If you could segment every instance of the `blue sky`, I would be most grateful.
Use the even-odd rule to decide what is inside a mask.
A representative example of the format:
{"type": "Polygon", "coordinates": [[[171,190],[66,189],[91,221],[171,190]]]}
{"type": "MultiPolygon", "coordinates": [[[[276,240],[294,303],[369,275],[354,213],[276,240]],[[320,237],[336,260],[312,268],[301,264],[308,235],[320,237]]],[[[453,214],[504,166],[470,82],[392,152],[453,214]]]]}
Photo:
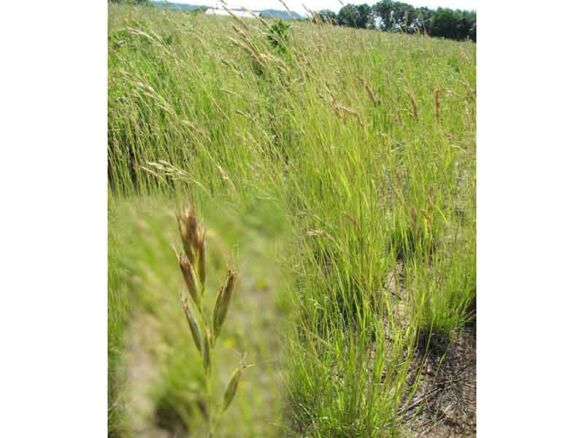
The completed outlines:
{"type": "MultiPolygon", "coordinates": [[[[456,9],[476,10],[478,5],[478,0],[400,0],[415,6],[425,6],[430,8],[445,7],[456,9]]],[[[290,9],[299,12],[304,12],[303,4],[307,6],[312,10],[331,9],[337,12],[342,6],[339,0],[285,0],[290,9]]],[[[276,0],[227,0],[227,3],[230,8],[241,8],[243,7],[254,10],[263,9],[283,9],[283,6],[276,0]]],[[[219,5],[217,0],[168,0],[175,3],[194,4],[200,5],[213,6],[219,5]]],[[[343,0],[344,4],[351,3],[358,4],[364,2],[361,0],[343,0]]],[[[377,1],[369,1],[366,3],[373,4],[378,2],[377,1]]]]}

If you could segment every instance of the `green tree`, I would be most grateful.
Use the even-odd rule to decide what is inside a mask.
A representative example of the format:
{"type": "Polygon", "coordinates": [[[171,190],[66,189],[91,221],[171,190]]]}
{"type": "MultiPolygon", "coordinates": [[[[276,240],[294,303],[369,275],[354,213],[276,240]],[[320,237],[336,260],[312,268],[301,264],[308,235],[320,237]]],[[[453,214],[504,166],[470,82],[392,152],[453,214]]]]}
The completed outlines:
{"type": "Polygon", "coordinates": [[[471,38],[476,40],[476,13],[468,11],[454,10],[446,8],[438,8],[431,20],[430,31],[431,36],[441,37],[460,40],[471,38]]]}
{"type": "Polygon", "coordinates": [[[332,24],[336,24],[338,23],[337,19],[337,15],[334,11],[326,9],[316,12],[313,18],[313,21],[319,22],[323,22],[332,24]]]}
{"type": "Polygon", "coordinates": [[[375,4],[373,8],[375,12],[382,20],[382,29],[386,31],[396,31],[405,30],[410,23],[416,18],[416,8],[406,3],[387,0],[383,0],[375,4]]]}
{"type": "Polygon", "coordinates": [[[476,18],[472,23],[471,27],[469,30],[469,37],[472,41],[476,42],[476,18]]]}
{"type": "Polygon", "coordinates": [[[425,7],[416,8],[406,3],[390,0],[381,0],[372,7],[366,4],[356,5],[350,4],[344,5],[336,16],[332,11],[320,11],[318,16],[322,21],[335,22],[341,25],[359,28],[374,28],[375,19],[381,20],[381,29],[385,31],[416,33],[422,32],[432,36],[460,40],[470,39],[476,42],[476,12],[439,8],[435,11],[425,7]]]}
{"type": "Polygon", "coordinates": [[[373,11],[370,5],[365,4],[357,5],[349,4],[342,7],[337,16],[339,24],[357,28],[368,28],[372,27],[373,21],[373,11]]]}
{"type": "Polygon", "coordinates": [[[361,4],[357,6],[357,28],[371,28],[373,24],[373,11],[371,7],[367,4],[361,4]]]}
{"type": "Polygon", "coordinates": [[[430,27],[430,33],[432,36],[456,39],[457,33],[457,19],[453,10],[445,8],[438,8],[434,15],[433,15],[430,27]]]}
{"type": "Polygon", "coordinates": [[[356,27],[356,18],[357,14],[356,5],[349,4],[342,7],[339,11],[338,16],[338,20],[340,25],[352,27],[356,27]]]}
{"type": "Polygon", "coordinates": [[[429,33],[430,25],[432,17],[433,17],[434,11],[426,7],[421,7],[417,9],[416,14],[417,18],[419,19],[422,24],[424,33],[429,33]]]}

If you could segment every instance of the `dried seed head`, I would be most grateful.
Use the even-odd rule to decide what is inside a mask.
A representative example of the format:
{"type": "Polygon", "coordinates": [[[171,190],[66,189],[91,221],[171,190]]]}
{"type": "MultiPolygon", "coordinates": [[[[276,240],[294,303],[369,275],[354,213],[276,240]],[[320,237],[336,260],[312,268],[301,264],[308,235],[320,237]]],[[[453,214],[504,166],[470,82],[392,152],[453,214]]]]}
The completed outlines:
{"type": "Polygon", "coordinates": [[[230,379],[227,385],[224,393],[224,397],[223,410],[224,411],[228,408],[236,393],[238,386],[242,373],[242,367],[238,367],[232,374],[230,379]]]}
{"type": "Polygon", "coordinates": [[[192,298],[196,305],[200,308],[200,299],[197,288],[191,265],[186,255],[181,253],[179,257],[179,264],[185,283],[190,294],[192,298]]]}
{"type": "Polygon", "coordinates": [[[215,305],[213,318],[214,340],[218,337],[229,307],[230,300],[234,290],[237,274],[229,268],[227,279],[218,293],[215,305]]]}
{"type": "Polygon", "coordinates": [[[197,231],[197,243],[198,261],[197,259],[198,267],[198,273],[200,282],[204,289],[205,282],[206,278],[206,271],[205,240],[206,230],[201,227],[199,227],[197,231]]]}
{"type": "Polygon", "coordinates": [[[200,328],[194,316],[191,311],[190,307],[188,303],[188,299],[185,293],[181,291],[181,302],[185,315],[187,319],[192,336],[197,349],[201,352],[202,344],[202,337],[200,328]]]}

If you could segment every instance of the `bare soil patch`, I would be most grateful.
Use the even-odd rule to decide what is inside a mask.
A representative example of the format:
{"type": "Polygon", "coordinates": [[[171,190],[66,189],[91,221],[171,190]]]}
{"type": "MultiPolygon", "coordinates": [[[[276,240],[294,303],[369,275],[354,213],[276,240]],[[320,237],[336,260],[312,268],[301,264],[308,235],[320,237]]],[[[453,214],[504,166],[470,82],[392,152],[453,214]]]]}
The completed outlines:
{"type": "Polygon", "coordinates": [[[405,405],[402,411],[405,421],[406,430],[414,437],[467,437],[476,436],[476,327],[466,327],[455,333],[450,339],[434,334],[429,338],[421,335],[417,356],[414,362],[416,369],[420,371],[420,382],[415,395],[410,402],[405,405]]]}

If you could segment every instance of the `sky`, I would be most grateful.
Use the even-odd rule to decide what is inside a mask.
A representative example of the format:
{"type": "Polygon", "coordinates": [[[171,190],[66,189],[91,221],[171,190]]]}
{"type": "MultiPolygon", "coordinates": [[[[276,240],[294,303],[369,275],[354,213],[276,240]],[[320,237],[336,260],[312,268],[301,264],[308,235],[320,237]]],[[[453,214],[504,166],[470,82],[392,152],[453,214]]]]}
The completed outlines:
{"type": "MultiPolygon", "coordinates": [[[[477,10],[478,0],[399,0],[417,7],[424,6],[434,9],[438,7],[446,7],[454,9],[458,9],[477,10]]],[[[292,10],[300,13],[304,12],[303,4],[315,11],[325,9],[329,9],[338,11],[342,6],[339,0],[285,0],[288,7],[292,10]]],[[[227,0],[228,7],[233,8],[245,8],[253,10],[268,9],[285,9],[277,0],[227,0]]],[[[213,0],[168,0],[175,3],[192,4],[210,6],[217,6],[219,1],[213,0]]],[[[344,4],[352,3],[357,4],[363,3],[365,0],[342,0],[344,4]]],[[[365,2],[369,4],[375,4],[377,0],[365,2]]]]}

